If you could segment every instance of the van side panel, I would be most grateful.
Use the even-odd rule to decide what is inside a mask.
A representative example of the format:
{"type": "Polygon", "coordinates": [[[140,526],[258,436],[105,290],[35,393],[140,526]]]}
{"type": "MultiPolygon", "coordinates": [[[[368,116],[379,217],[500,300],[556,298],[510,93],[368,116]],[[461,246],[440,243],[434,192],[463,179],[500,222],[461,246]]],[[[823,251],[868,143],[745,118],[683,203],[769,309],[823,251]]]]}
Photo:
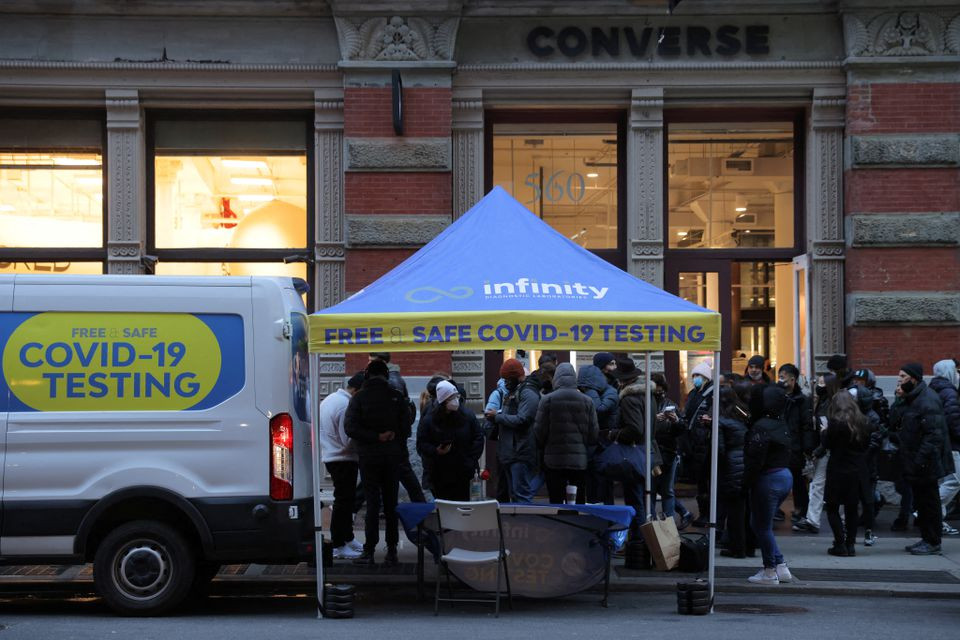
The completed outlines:
{"type": "MultiPolygon", "coordinates": [[[[0,381],[0,531],[2,531],[4,516],[2,501],[4,485],[3,478],[3,472],[5,456],[8,406],[8,399],[5,387],[0,381]]],[[[0,275],[0,312],[11,311],[13,304],[14,277],[7,275],[0,275]]],[[[2,538],[0,538],[0,557],[4,552],[2,538]]],[[[2,371],[0,371],[0,380],[2,380],[2,371]]]]}

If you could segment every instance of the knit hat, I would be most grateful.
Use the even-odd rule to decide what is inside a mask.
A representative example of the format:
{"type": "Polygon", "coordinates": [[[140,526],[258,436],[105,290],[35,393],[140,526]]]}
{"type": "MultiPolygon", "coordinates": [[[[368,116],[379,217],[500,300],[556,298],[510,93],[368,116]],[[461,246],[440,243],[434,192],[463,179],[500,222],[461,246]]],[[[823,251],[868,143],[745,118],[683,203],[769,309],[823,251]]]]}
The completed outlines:
{"type": "Polygon", "coordinates": [[[615,358],[613,354],[608,352],[599,352],[594,355],[593,360],[594,365],[602,370],[611,362],[615,361],[615,358]]]}
{"type": "Polygon", "coordinates": [[[699,375],[703,377],[708,380],[712,380],[712,370],[709,364],[704,361],[695,366],[691,372],[691,378],[695,375],[699,375]]]}
{"type": "Polygon", "coordinates": [[[454,384],[446,380],[443,380],[437,384],[436,391],[437,403],[442,404],[452,397],[460,395],[454,384]]]}
{"type": "Polygon", "coordinates": [[[848,365],[846,356],[837,354],[839,355],[834,355],[829,358],[826,365],[828,370],[835,372],[845,371],[848,365]]]}
{"type": "Polygon", "coordinates": [[[524,376],[525,372],[523,366],[519,360],[511,358],[506,360],[502,365],[499,372],[501,378],[507,379],[512,378],[518,379],[524,376]]]}
{"type": "Polygon", "coordinates": [[[374,360],[368,363],[366,370],[367,377],[379,376],[385,378],[389,378],[389,369],[386,363],[380,360],[374,360]]]}
{"type": "Polygon", "coordinates": [[[902,365],[900,369],[906,373],[911,377],[917,380],[923,380],[923,368],[921,363],[912,362],[902,365]]]}
{"type": "Polygon", "coordinates": [[[359,389],[361,388],[366,376],[364,370],[356,373],[348,380],[347,385],[348,388],[359,389]]]}
{"type": "Polygon", "coordinates": [[[748,361],[748,366],[752,366],[751,365],[763,368],[765,363],[765,358],[761,355],[753,355],[748,361]]]}

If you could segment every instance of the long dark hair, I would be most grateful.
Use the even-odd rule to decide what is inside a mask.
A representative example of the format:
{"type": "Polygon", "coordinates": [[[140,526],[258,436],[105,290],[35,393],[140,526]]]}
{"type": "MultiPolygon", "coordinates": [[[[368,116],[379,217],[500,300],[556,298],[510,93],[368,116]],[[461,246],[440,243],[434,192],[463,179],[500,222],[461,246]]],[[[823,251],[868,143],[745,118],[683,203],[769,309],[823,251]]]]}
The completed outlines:
{"type": "Polygon", "coordinates": [[[749,413],[746,406],[742,403],[735,390],[729,386],[724,386],[720,388],[720,415],[722,417],[737,421],[745,424],[748,423],[749,413]]]}
{"type": "Polygon", "coordinates": [[[828,412],[828,420],[844,424],[850,431],[851,441],[863,442],[867,436],[867,419],[859,409],[857,401],[849,392],[839,392],[832,397],[828,412]]]}

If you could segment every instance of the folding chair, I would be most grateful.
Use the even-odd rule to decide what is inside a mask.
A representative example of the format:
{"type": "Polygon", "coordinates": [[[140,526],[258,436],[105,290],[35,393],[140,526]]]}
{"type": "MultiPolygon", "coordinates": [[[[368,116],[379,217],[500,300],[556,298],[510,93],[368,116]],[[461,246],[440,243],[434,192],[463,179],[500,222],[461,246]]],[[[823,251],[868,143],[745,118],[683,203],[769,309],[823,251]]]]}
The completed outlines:
{"type": "Polygon", "coordinates": [[[510,608],[513,609],[512,596],[506,560],[510,553],[505,547],[499,507],[497,500],[470,502],[447,501],[437,499],[435,503],[440,535],[441,556],[438,561],[445,571],[448,590],[448,598],[440,598],[440,572],[438,566],[435,591],[435,615],[439,614],[439,605],[440,601],[449,602],[495,603],[495,616],[499,616],[501,587],[501,569],[504,577],[510,608]],[[497,563],[496,599],[454,598],[450,581],[449,562],[477,565],[497,563]],[[444,538],[444,531],[469,532],[497,531],[497,548],[489,551],[474,551],[455,547],[448,550],[444,538]]]}

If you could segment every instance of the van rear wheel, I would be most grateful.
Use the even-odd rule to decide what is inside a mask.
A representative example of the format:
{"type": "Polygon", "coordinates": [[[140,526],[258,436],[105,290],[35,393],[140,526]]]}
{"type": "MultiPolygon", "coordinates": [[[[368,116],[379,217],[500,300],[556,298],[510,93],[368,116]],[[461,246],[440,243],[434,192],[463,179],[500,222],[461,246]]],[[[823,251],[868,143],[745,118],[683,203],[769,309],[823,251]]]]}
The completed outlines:
{"type": "Polygon", "coordinates": [[[111,608],[124,615],[137,616],[162,615],[180,604],[189,592],[195,576],[195,563],[193,550],[182,534],[172,527],[157,521],[140,520],[123,524],[106,535],[97,550],[94,561],[94,580],[97,590],[111,608]]]}

